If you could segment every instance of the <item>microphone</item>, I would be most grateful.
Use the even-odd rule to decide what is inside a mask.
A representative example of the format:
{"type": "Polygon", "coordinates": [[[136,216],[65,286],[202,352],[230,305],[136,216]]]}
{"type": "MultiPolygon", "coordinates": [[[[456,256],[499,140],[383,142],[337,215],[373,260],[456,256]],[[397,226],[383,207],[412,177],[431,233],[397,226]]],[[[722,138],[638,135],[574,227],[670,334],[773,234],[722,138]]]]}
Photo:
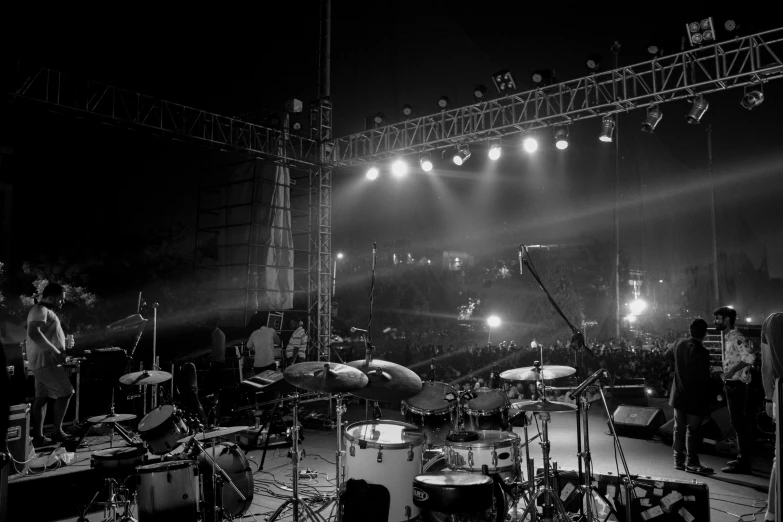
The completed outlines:
{"type": "Polygon", "coordinates": [[[357,331],[365,332],[366,334],[367,330],[366,329],[362,329],[354,327],[351,327],[350,329],[351,333],[355,333],[357,331]]]}
{"type": "Polygon", "coordinates": [[[577,388],[568,394],[568,397],[573,400],[580,396],[587,387],[595,383],[602,375],[606,376],[607,372],[605,368],[600,368],[579,385],[577,388]]]}
{"type": "Polygon", "coordinates": [[[523,251],[524,245],[520,244],[518,249],[518,253],[519,265],[520,275],[524,274],[523,273],[523,251]]]}
{"type": "Polygon", "coordinates": [[[431,361],[430,372],[430,380],[431,382],[435,382],[436,378],[435,373],[435,360],[433,357],[431,361]]]}

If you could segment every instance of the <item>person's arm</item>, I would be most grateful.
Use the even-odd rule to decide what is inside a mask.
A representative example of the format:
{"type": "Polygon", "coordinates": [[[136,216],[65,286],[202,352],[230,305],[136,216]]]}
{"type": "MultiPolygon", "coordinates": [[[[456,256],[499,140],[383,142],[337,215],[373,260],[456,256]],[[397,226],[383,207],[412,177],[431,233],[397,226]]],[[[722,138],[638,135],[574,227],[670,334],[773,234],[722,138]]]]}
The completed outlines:
{"type": "Polygon", "coordinates": [[[33,321],[28,321],[27,333],[31,340],[39,345],[44,346],[58,355],[61,355],[61,351],[50,342],[44,335],[41,330],[41,327],[45,326],[45,321],[41,320],[37,320],[33,321]]]}
{"type": "Polygon", "coordinates": [[[748,366],[753,364],[755,360],[755,354],[752,349],[752,348],[745,338],[740,334],[738,333],[736,341],[742,359],[733,365],[724,373],[723,378],[726,379],[730,378],[739,371],[748,366]]]}
{"type": "Polygon", "coordinates": [[[248,350],[253,349],[255,348],[253,340],[253,334],[251,334],[246,344],[246,346],[248,350]]]}
{"type": "Polygon", "coordinates": [[[281,340],[277,332],[273,330],[273,339],[274,345],[278,346],[282,344],[281,341],[281,340]]]}

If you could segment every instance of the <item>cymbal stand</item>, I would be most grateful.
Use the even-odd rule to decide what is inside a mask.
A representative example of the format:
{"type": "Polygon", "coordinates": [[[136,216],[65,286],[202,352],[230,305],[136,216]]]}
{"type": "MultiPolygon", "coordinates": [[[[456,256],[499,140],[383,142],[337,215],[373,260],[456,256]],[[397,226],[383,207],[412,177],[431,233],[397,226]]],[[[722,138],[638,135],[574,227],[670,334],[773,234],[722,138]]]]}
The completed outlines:
{"type": "MultiPolygon", "coordinates": [[[[124,428],[115,422],[111,422],[112,433],[110,439],[110,447],[113,447],[114,436],[115,432],[129,445],[134,446],[140,445],[141,442],[133,439],[132,434],[124,428]]],[[[82,433],[78,441],[74,447],[78,448],[82,443],[95,423],[91,423],[85,419],[85,423],[90,425],[87,428],[82,430],[82,433]]],[[[115,415],[114,406],[114,388],[112,388],[112,393],[110,407],[109,411],[106,415],[107,418],[115,415]]]]}
{"type": "MultiPolygon", "coordinates": [[[[104,478],[105,485],[108,490],[108,501],[97,502],[98,505],[102,505],[104,509],[103,522],[116,522],[118,514],[117,507],[121,507],[125,510],[120,519],[121,522],[137,522],[129,513],[131,501],[128,489],[124,487],[119,487],[115,490],[116,481],[111,478],[104,478]]],[[[87,513],[94,504],[96,504],[95,500],[102,490],[98,490],[84,509],[80,509],[80,515],[75,522],[88,522],[87,513]]]]}
{"type": "Polygon", "coordinates": [[[344,453],[342,443],[342,432],[343,428],[342,421],[342,415],[347,410],[343,404],[343,396],[340,392],[336,397],[337,435],[336,467],[336,492],[337,514],[337,522],[341,522],[342,518],[340,499],[341,494],[342,460],[344,453]]]}
{"type": "MultiPolygon", "coordinates": [[[[581,462],[584,461],[584,477],[578,488],[580,494],[584,500],[579,504],[583,511],[581,516],[589,522],[593,522],[595,513],[594,502],[597,495],[610,509],[612,514],[619,518],[619,516],[604,494],[599,491],[597,487],[592,485],[592,464],[590,448],[588,414],[589,404],[589,398],[584,393],[578,397],[578,401],[583,404],[578,414],[582,416],[582,437],[584,440],[584,451],[580,453],[580,474],[582,469],[581,462]]],[[[627,512],[625,516],[629,516],[627,512]]]]}
{"type": "MultiPolygon", "coordinates": [[[[630,473],[619,439],[617,435],[612,415],[609,409],[604,392],[604,388],[602,383],[598,380],[597,384],[608,419],[611,434],[614,439],[615,447],[621,458],[625,475],[624,481],[625,483],[625,495],[623,499],[625,505],[626,515],[626,520],[631,520],[631,498],[636,496],[635,487],[635,483],[632,479],[630,473]]],[[[618,476],[618,481],[621,479],[618,476]]]]}
{"type": "Polygon", "coordinates": [[[299,448],[299,436],[298,409],[299,395],[296,391],[292,396],[293,402],[293,425],[291,429],[292,437],[292,442],[291,453],[293,472],[292,481],[292,488],[293,492],[292,497],[288,499],[273,513],[267,522],[273,522],[278,519],[290,504],[293,510],[293,521],[300,522],[300,507],[303,508],[303,519],[308,520],[314,520],[320,522],[326,522],[326,519],[316,512],[305,502],[299,498],[299,461],[300,457],[299,448]]]}

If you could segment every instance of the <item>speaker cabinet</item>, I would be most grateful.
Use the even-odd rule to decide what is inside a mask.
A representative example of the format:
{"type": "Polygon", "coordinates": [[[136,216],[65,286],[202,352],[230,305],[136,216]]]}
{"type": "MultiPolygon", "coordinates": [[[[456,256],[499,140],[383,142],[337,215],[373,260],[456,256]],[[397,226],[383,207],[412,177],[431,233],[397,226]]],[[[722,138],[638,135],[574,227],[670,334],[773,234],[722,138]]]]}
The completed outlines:
{"type": "MultiPolygon", "coordinates": [[[[30,405],[25,403],[11,406],[9,409],[9,425],[7,433],[7,445],[10,455],[15,461],[22,462],[26,461],[28,456],[30,447],[29,443],[30,421],[30,405]]],[[[16,473],[26,473],[27,468],[27,464],[18,464],[11,462],[8,467],[8,474],[12,475],[16,473]]]]}
{"type": "Polygon", "coordinates": [[[621,436],[625,436],[643,438],[650,438],[657,433],[660,427],[666,422],[664,414],[662,410],[658,408],[636,406],[623,404],[617,407],[612,416],[617,434],[621,436]]]}

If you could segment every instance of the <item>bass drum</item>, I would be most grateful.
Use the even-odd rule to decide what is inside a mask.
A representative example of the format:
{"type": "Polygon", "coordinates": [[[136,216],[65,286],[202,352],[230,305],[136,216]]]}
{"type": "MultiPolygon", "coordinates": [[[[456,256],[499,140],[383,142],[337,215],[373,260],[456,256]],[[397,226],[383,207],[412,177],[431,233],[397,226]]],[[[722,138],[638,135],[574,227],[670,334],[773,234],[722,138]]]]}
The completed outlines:
{"type": "MultiPolygon", "coordinates": [[[[205,452],[212,458],[219,467],[223,469],[245,498],[243,502],[234,489],[227,483],[222,484],[222,503],[224,510],[233,517],[239,517],[245,513],[251,505],[254,492],[254,483],[252,471],[245,454],[236,444],[224,442],[205,447],[205,452]]],[[[213,470],[212,463],[202,452],[198,457],[198,462],[204,493],[205,506],[210,513],[213,503],[214,493],[212,475],[213,470]]]]}
{"type": "MultiPolygon", "coordinates": [[[[501,487],[497,483],[493,483],[493,488],[495,503],[497,507],[497,512],[495,518],[491,519],[487,517],[463,519],[467,522],[483,522],[487,521],[496,522],[505,522],[509,508],[506,496],[501,487]]],[[[423,466],[422,473],[456,472],[449,468],[445,456],[441,455],[432,459],[423,466]]],[[[421,513],[421,522],[451,522],[452,518],[450,514],[435,512],[421,513]]],[[[464,471],[455,471],[459,473],[464,471]]]]}

